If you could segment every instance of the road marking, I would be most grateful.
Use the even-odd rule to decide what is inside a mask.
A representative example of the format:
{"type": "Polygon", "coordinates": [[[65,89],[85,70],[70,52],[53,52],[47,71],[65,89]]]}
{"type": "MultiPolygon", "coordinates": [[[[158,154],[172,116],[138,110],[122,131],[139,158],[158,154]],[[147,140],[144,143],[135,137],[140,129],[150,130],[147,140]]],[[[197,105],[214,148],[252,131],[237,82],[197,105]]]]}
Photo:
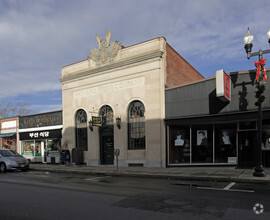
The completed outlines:
{"type": "Polygon", "coordinates": [[[219,188],[205,187],[196,187],[199,189],[203,189],[216,190],[220,190],[221,191],[225,189],[219,188]]]}
{"type": "Polygon", "coordinates": [[[102,179],[110,178],[112,176],[106,176],[104,177],[97,177],[85,179],[85,180],[92,181],[98,181],[102,179]]]}
{"type": "Polygon", "coordinates": [[[225,190],[227,189],[218,188],[204,187],[196,187],[199,189],[205,189],[212,190],[227,191],[242,192],[248,192],[252,193],[255,191],[249,190],[245,190],[235,189],[231,189],[225,190]]]}
{"type": "Polygon", "coordinates": [[[224,188],[220,188],[210,187],[196,187],[199,189],[204,189],[213,190],[226,191],[241,192],[249,192],[251,193],[255,191],[251,190],[246,190],[236,189],[232,189],[230,188],[236,184],[237,183],[233,182],[229,184],[224,188]]]}
{"type": "Polygon", "coordinates": [[[228,190],[230,191],[234,191],[238,192],[236,191],[241,192],[249,192],[253,193],[255,191],[251,190],[247,190],[233,189],[228,190]]]}
{"type": "Polygon", "coordinates": [[[231,182],[231,183],[227,185],[224,189],[224,190],[228,190],[237,183],[233,182],[231,182]]]}

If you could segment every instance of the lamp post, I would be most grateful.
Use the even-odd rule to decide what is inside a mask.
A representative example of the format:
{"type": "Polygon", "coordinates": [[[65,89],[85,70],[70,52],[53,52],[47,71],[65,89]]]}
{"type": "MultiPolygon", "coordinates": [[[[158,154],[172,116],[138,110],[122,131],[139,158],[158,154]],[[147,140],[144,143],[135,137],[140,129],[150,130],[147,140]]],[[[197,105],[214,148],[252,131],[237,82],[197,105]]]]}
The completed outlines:
{"type": "MultiPolygon", "coordinates": [[[[254,104],[259,107],[258,108],[258,123],[257,121],[258,126],[257,143],[255,157],[255,166],[253,174],[253,176],[260,177],[264,177],[265,175],[264,170],[262,164],[262,151],[261,147],[262,139],[262,104],[265,98],[263,93],[264,93],[265,88],[266,72],[264,68],[265,60],[262,56],[264,54],[270,53],[270,50],[259,50],[258,52],[252,53],[251,54],[253,44],[254,36],[253,36],[248,28],[246,33],[243,38],[247,55],[247,58],[250,59],[250,57],[257,56],[259,57],[259,61],[254,63],[257,68],[256,83],[256,87],[257,89],[255,97],[257,98],[257,102],[254,104]]],[[[267,34],[269,39],[268,41],[270,45],[270,30],[268,30],[267,34]]]]}

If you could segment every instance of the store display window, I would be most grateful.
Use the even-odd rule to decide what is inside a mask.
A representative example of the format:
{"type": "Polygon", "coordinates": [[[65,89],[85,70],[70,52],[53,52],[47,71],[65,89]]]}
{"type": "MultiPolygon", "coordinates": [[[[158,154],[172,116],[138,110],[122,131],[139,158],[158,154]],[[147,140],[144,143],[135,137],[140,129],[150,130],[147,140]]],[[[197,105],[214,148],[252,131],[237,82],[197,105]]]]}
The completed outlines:
{"type": "Polygon", "coordinates": [[[262,129],[263,127],[262,134],[262,144],[261,142],[262,150],[262,165],[265,167],[270,167],[270,121],[268,118],[267,120],[263,120],[262,129]]]}
{"type": "Polygon", "coordinates": [[[169,147],[169,161],[171,164],[186,163],[190,163],[190,127],[188,126],[180,126],[182,127],[175,126],[171,126],[169,131],[170,135],[169,142],[170,142],[169,147]]]}
{"type": "Polygon", "coordinates": [[[10,149],[16,151],[16,143],[17,145],[16,135],[9,137],[3,137],[2,140],[2,148],[6,149],[10,149]]]}
{"type": "Polygon", "coordinates": [[[26,157],[42,156],[41,155],[41,141],[37,140],[30,140],[28,141],[22,141],[22,147],[21,154],[26,157]]]}
{"type": "Polygon", "coordinates": [[[270,150],[270,119],[266,119],[268,120],[263,120],[262,129],[263,129],[262,132],[262,148],[263,150],[267,149],[265,150],[270,150]]]}
{"type": "Polygon", "coordinates": [[[22,145],[21,154],[26,157],[32,157],[34,156],[35,148],[35,144],[34,140],[29,140],[31,141],[22,141],[22,145]]]}
{"type": "Polygon", "coordinates": [[[45,154],[45,156],[50,157],[58,157],[60,156],[61,140],[62,139],[53,139],[49,140],[49,138],[46,143],[45,154]]]}
{"type": "Polygon", "coordinates": [[[193,125],[192,128],[192,163],[212,163],[213,161],[213,125],[193,125]]]}
{"type": "Polygon", "coordinates": [[[35,146],[34,150],[35,154],[33,155],[37,156],[41,156],[41,141],[37,140],[35,140],[35,146]]]}
{"type": "Polygon", "coordinates": [[[226,123],[222,124],[219,124],[215,125],[215,163],[235,163],[237,162],[236,157],[237,159],[236,150],[236,130],[237,126],[236,123],[226,123]]]}

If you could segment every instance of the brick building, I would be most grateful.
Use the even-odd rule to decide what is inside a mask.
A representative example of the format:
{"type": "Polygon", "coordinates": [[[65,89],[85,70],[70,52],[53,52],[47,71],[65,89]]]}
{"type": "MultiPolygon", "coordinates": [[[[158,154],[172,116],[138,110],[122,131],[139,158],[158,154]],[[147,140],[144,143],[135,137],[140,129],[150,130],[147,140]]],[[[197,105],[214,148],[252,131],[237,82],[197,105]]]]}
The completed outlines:
{"type": "Polygon", "coordinates": [[[12,117],[0,119],[0,148],[10,149],[15,151],[19,152],[18,133],[18,129],[19,125],[18,123],[19,119],[16,115],[16,117],[12,117]]]}
{"type": "Polygon", "coordinates": [[[164,120],[165,116],[165,88],[182,85],[203,79],[201,75],[182,57],[169,45],[164,37],[154,39],[127,47],[121,46],[117,40],[110,44],[111,32],[109,31],[104,41],[97,35],[98,49],[93,49],[86,60],[63,67],[61,80],[62,85],[63,107],[63,142],[75,158],[82,151],[81,162],[92,166],[115,164],[114,153],[115,148],[120,150],[119,161],[119,166],[166,167],[166,141],[164,120]]]}

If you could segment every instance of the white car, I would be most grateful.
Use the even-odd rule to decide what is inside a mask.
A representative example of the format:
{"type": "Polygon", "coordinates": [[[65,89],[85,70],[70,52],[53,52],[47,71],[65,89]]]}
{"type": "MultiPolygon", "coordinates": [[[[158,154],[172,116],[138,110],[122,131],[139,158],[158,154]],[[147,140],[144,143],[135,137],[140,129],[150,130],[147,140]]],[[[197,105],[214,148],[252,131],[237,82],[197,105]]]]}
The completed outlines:
{"type": "Polygon", "coordinates": [[[0,149],[0,172],[4,172],[14,170],[20,169],[21,170],[28,170],[29,168],[29,162],[27,159],[16,152],[12,150],[6,149],[0,149]]]}

